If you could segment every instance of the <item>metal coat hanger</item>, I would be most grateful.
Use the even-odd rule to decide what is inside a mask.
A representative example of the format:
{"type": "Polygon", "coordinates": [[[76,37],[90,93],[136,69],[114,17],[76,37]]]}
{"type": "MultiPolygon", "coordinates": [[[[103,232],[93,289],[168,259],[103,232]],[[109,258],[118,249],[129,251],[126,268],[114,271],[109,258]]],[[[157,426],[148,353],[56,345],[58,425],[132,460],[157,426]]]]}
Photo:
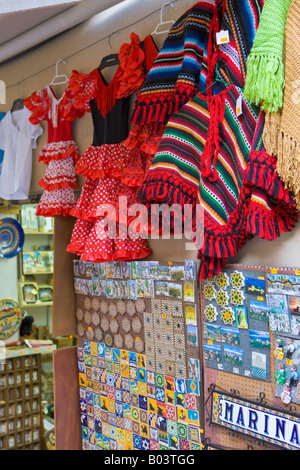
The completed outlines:
{"type": "Polygon", "coordinates": [[[14,100],[11,110],[11,112],[13,112],[17,110],[20,110],[24,108],[24,100],[20,98],[18,98],[14,100]]]}
{"type": "Polygon", "coordinates": [[[175,22],[174,20],[170,20],[166,21],[163,20],[164,12],[165,7],[166,7],[169,5],[171,5],[173,9],[174,8],[174,4],[171,2],[166,2],[166,3],[162,5],[160,15],[160,23],[158,23],[154,31],[151,33],[152,35],[157,34],[162,34],[167,33],[169,32],[171,27],[175,22]],[[170,26],[166,29],[161,31],[157,30],[162,26],[165,26],[168,25],[170,26]]]}
{"type": "Polygon", "coordinates": [[[63,59],[59,59],[56,63],[56,73],[49,85],[55,85],[67,83],[69,80],[69,78],[64,74],[59,74],[58,71],[58,66],[60,62],[66,63],[63,59]]]}

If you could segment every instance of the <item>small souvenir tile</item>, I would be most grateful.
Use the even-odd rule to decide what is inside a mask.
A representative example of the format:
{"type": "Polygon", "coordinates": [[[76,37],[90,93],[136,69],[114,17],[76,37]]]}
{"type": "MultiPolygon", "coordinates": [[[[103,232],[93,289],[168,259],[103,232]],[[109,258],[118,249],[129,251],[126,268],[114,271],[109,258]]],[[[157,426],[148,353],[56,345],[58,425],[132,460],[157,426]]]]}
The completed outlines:
{"type": "Polygon", "coordinates": [[[154,332],[154,337],[155,343],[158,343],[162,345],[164,342],[164,334],[162,330],[160,330],[156,329],[154,332]]]}
{"type": "Polygon", "coordinates": [[[162,314],[169,315],[173,314],[172,313],[172,302],[167,300],[162,300],[162,314]]]}
{"type": "Polygon", "coordinates": [[[152,313],[155,314],[161,314],[161,300],[157,299],[151,299],[151,303],[152,313]]]}
{"type": "Polygon", "coordinates": [[[131,300],[129,300],[126,305],[126,310],[128,314],[128,315],[133,316],[134,316],[136,312],[135,303],[131,300]]]}
{"type": "Polygon", "coordinates": [[[158,314],[154,315],[153,322],[154,329],[162,329],[163,327],[163,320],[161,315],[156,315],[158,314]]]}
{"type": "Polygon", "coordinates": [[[114,343],[116,347],[116,348],[120,349],[122,348],[124,343],[123,336],[119,333],[114,336],[114,343]]]}
{"type": "Polygon", "coordinates": [[[222,321],[226,324],[233,324],[235,320],[235,314],[232,308],[231,307],[227,307],[222,310],[221,315],[222,321]]]}
{"type": "Polygon", "coordinates": [[[215,299],[216,295],[216,291],[214,286],[212,283],[208,282],[206,282],[204,286],[204,295],[206,299],[210,301],[214,299],[215,299]]]}
{"type": "Polygon", "coordinates": [[[92,315],[90,311],[89,310],[85,310],[84,313],[84,322],[88,325],[90,325],[92,321],[92,315]]]}
{"type": "Polygon", "coordinates": [[[94,331],[95,335],[95,339],[97,342],[101,342],[103,339],[104,334],[103,333],[103,329],[102,331],[101,327],[96,327],[94,331]]]}
{"type": "Polygon", "coordinates": [[[82,323],[77,323],[77,333],[79,337],[83,337],[85,333],[85,329],[82,323]]]}
{"type": "Polygon", "coordinates": [[[86,310],[90,310],[92,307],[92,302],[91,298],[87,297],[85,297],[84,301],[83,305],[84,303],[84,307],[86,310]]]}
{"type": "Polygon", "coordinates": [[[185,328],[185,324],[183,318],[177,318],[175,319],[173,324],[174,328],[174,333],[179,333],[184,334],[185,328]]]}
{"type": "Polygon", "coordinates": [[[143,317],[144,319],[144,327],[145,329],[149,329],[153,327],[153,315],[151,313],[145,312],[144,313],[143,317]]]}
{"type": "Polygon", "coordinates": [[[165,363],[165,373],[169,375],[174,377],[176,374],[176,362],[174,361],[166,360],[165,363]]]}
{"type": "Polygon", "coordinates": [[[139,353],[141,353],[145,351],[145,344],[141,337],[136,337],[135,339],[134,346],[135,350],[139,353]]]}
{"type": "Polygon", "coordinates": [[[127,333],[124,337],[124,342],[125,346],[129,349],[133,349],[134,344],[134,340],[131,334],[129,333],[127,333]]]}
{"type": "Polygon", "coordinates": [[[108,314],[109,306],[107,301],[103,299],[102,301],[101,299],[100,306],[100,312],[104,315],[108,314]]]}
{"type": "Polygon", "coordinates": [[[229,285],[229,278],[227,274],[225,273],[220,273],[216,276],[215,280],[216,284],[220,289],[225,290],[226,290],[229,285]]]}
{"type": "Polygon", "coordinates": [[[84,317],[84,312],[82,308],[77,308],[76,313],[77,320],[80,322],[83,321],[84,317]]]}
{"type": "Polygon", "coordinates": [[[165,332],[166,331],[173,332],[173,326],[174,320],[172,316],[168,315],[164,315],[161,320],[162,324],[162,326],[165,332]]]}
{"type": "Polygon", "coordinates": [[[100,318],[98,313],[96,312],[95,311],[92,315],[92,324],[97,327],[100,323],[100,318]]]}
{"type": "Polygon", "coordinates": [[[86,332],[86,336],[88,340],[93,341],[94,337],[94,330],[90,327],[89,326],[86,332]]]}
{"type": "Polygon", "coordinates": [[[124,315],[126,312],[126,304],[124,300],[118,300],[116,305],[118,313],[122,315],[124,315]]]}
{"type": "Polygon", "coordinates": [[[142,329],[142,325],[141,320],[137,317],[133,319],[131,324],[132,326],[132,331],[135,333],[140,333],[142,329]]]}
{"type": "Polygon", "coordinates": [[[101,320],[100,324],[102,329],[105,333],[109,330],[110,322],[109,324],[109,319],[106,317],[102,317],[101,320]]]}
{"type": "Polygon", "coordinates": [[[218,313],[216,308],[211,304],[205,308],[205,317],[207,321],[211,322],[215,322],[217,319],[217,317],[218,313]]]}
{"type": "Polygon", "coordinates": [[[231,303],[235,306],[238,306],[243,305],[244,301],[244,293],[241,291],[237,289],[233,289],[230,294],[230,299],[231,303]]]}
{"type": "Polygon", "coordinates": [[[173,316],[183,316],[183,306],[182,302],[179,302],[176,301],[172,302],[172,312],[173,316]]]}
{"type": "Polygon", "coordinates": [[[174,333],[174,340],[175,344],[178,349],[182,349],[185,350],[185,335],[183,334],[174,333]]]}
{"type": "Polygon", "coordinates": [[[224,307],[228,305],[228,296],[227,292],[221,290],[217,293],[216,298],[216,302],[222,307],[224,307]]]}
{"type": "Polygon", "coordinates": [[[135,307],[136,307],[136,311],[139,313],[143,313],[144,312],[146,307],[144,299],[140,299],[142,298],[138,299],[137,299],[135,307]]]}
{"type": "Polygon", "coordinates": [[[234,271],[231,275],[231,282],[232,286],[238,289],[240,289],[245,286],[245,278],[242,272],[238,271],[234,271]]]}
{"type": "Polygon", "coordinates": [[[174,344],[174,336],[172,331],[164,331],[164,339],[166,346],[173,346],[174,344]]]}
{"type": "Polygon", "coordinates": [[[125,333],[129,333],[131,330],[131,323],[128,317],[124,317],[122,320],[121,324],[122,328],[123,329],[125,333]]]}
{"type": "Polygon", "coordinates": [[[117,333],[119,329],[119,325],[116,319],[114,318],[113,317],[110,321],[110,330],[112,334],[116,334],[117,333]]]}
{"type": "Polygon", "coordinates": [[[97,312],[99,310],[100,306],[100,301],[97,297],[93,297],[92,300],[91,308],[95,311],[97,312]]]}

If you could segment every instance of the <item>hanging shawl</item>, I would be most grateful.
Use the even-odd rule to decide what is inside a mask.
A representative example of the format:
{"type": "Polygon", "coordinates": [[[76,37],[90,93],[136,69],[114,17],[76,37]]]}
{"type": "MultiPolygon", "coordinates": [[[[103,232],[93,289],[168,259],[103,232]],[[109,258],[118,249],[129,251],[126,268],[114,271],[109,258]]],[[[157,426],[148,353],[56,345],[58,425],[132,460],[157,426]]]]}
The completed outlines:
{"type": "Polygon", "coordinates": [[[264,143],[268,152],[276,157],[278,162],[277,167],[277,171],[288,188],[294,195],[298,209],[300,209],[300,114],[300,82],[299,78],[300,72],[299,41],[300,19],[300,0],[293,0],[289,9],[286,24],[284,36],[285,43],[283,52],[285,73],[285,85],[283,97],[283,108],[277,112],[267,115],[264,131],[264,143]]]}
{"type": "Polygon", "coordinates": [[[282,107],[284,80],[283,49],[284,37],[284,32],[288,10],[292,0],[265,0],[257,32],[251,52],[247,60],[247,74],[244,95],[250,102],[261,105],[262,109],[268,112],[275,112],[282,107]]]}
{"type": "MultiPolygon", "coordinates": [[[[246,61],[252,47],[258,23],[264,0],[203,0],[197,3],[180,17],[172,27],[147,76],[143,86],[138,94],[131,117],[132,129],[125,145],[132,148],[138,147],[148,154],[154,155],[157,149],[167,123],[171,115],[180,111],[183,105],[195,96],[199,90],[203,90],[214,82],[215,77],[216,63],[218,62],[220,76],[228,83],[232,83],[243,88],[245,83],[246,71],[246,61]],[[216,33],[221,30],[229,30],[230,43],[216,45],[216,33]]],[[[207,90],[207,95],[211,95],[213,91],[212,87],[207,90]]],[[[218,91],[215,86],[214,93],[218,91]]]]}

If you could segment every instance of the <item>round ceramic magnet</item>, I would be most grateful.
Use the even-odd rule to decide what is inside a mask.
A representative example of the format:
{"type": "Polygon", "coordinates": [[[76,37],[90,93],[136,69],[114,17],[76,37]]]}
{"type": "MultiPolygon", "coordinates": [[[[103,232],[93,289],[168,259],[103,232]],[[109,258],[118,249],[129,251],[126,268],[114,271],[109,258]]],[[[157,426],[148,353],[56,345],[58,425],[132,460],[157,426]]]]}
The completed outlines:
{"type": "Polygon", "coordinates": [[[0,221],[0,257],[11,258],[17,255],[21,250],[23,246],[24,242],[24,232],[19,222],[12,218],[5,218],[0,221]]]}
{"type": "Polygon", "coordinates": [[[0,339],[6,339],[11,337],[18,331],[21,324],[22,319],[22,315],[21,310],[17,302],[11,299],[2,299],[0,302],[0,339]]]}

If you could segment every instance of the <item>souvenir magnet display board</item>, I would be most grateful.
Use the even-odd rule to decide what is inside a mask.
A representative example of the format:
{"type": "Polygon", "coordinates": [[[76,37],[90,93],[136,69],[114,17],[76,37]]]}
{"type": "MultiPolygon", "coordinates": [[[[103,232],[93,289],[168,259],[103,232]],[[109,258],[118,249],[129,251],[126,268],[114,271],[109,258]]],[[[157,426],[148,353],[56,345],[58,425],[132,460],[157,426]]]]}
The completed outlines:
{"type": "Polygon", "coordinates": [[[19,329],[22,319],[22,315],[21,310],[18,304],[14,300],[10,299],[2,299],[0,302],[0,340],[5,340],[12,337],[19,329]]]}
{"type": "Polygon", "coordinates": [[[9,218],[5,218],[0,220],[0,257],[11,258],[17,255],[21,250],[23,246],[24,242],[24,232],[21,225],[15,219],[9,218]]]}
{"type": "Polygon", "coordinates": [[[76,317],[79,340],[78,357],[82,435],[82,448],[153,450],[176,449],[200,449],[201,436],[200,409],[200,365],[197,305],[196,266],[194,261],[187,260],[181,264],[172,262],[163,265],[156,261],[145,261],[94,263],[74,262],[74,276],[77,301],[76,317]]]}
{"type": "MultiPolygon", "coordinates": [[[[227,265],[220,275],[202,282],[200,299],[201,307],[204,372],[205,381],[204,386],[205,400],[208,396],[208,388],[213,384],[224,390],[237,390],[245,398],[260,400],[262,391],[267,403],[282,409],[289,403],[296,404],[295,409],[298,413],[299,394],[298,383],[299,352],[298,309],[297,299],[300,285],[300,271],[289,268],[278,268],[237,265],[227,265]],[[241,305],[234,305],[233,301],[237,302],[241,305]],[[228,326],[230,331],[224,328],[228,326]]],[[[212,432],[208,426],[205,430],[205,435],[211,445],[232,448],[232,440],[228,432],[217,426],[212,432]]],[[[234,440],[235,448],[245,449],[246,441],[239,437],[234,440]]],[[[273,446],[265,441],[264,447],[273,446]]],[[[251,441],[251,447],[256,446],[251,441]]]]}

